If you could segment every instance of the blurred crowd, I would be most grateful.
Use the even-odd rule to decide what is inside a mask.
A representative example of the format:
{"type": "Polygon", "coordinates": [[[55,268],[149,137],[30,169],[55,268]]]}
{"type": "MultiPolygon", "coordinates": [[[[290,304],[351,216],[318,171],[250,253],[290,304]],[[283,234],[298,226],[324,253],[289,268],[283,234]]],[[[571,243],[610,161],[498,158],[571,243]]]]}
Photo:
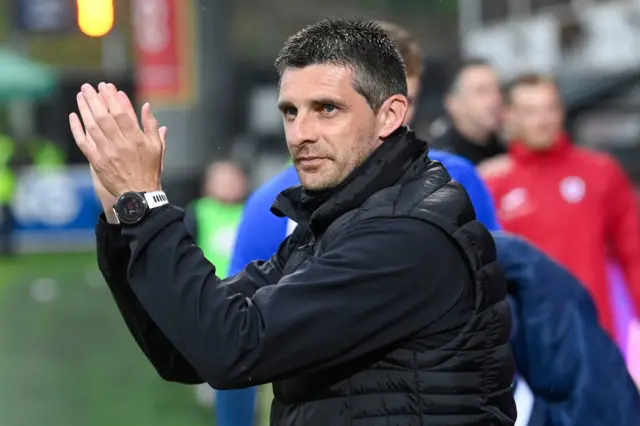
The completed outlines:
{"type": "MultiPolygon", "coordinates": [[[[636,169],[619,157],[588,147],[575,130],[573,113],[585,103],[576,106],[563,81],[551,73],[538,73],[538,68],[525,69],[506,79],[492,57],[473,57],[456,52],[446,62],[444,76],[436,75],[421,45],[427,30],[412,35],[396,25],[384,23],[386,30],[393,35],[406,65],[411,111],[407,121],[430,145],[430,149],[457,155],[474,167],[493,203],[500,229],[521,236],[569,271],[588,291],[596,306],[599,323],[619,349],[636,384],[640,387],[640,262],[640,210],[638,206],[640,181],[634,180],[636,169]],[[434,91],[432,77],[439,83],[434,91]]],[[[69,135],[47,130],[51,120],[41,117],[65,104],[63,91],[27,89],[20,94],[16,76],[6,77],[0,65],[0,104],[7,111],[0,113],[0,259],[6,263],[29,252],[81,250],[91,249],[93,226],[100,207],[90,192],[88,169],[68,143],[69,135]],[[29,114],[27,124],[15,119],[16,114],[29,114]],[[33,106],[41,102],[37,115],[33,106]]],[[[281,186],[283,182],[297,183],[280,131],[257,132],[248,120],[235,120],[244,123],[227,138],[233,141],[221,154],[218,145],[192,155],[200,164],[171,175],[167,186],[186,208],[188,229],[222,278],[234,272],[246,260],[237,243],[238,230],[259,193],[251,193],[262,185],[281,186]],[[272,138],[283,146],[273,150],[272,138]]],[[[255,390],[219,392],[216,404],[218,426],[249,426],[254,420],[255,390]]],[[[260,422],[265,422],[270,390],[260,393],[260,422]]],[[[629,152],[640,150],[640,124],[632,134],[629,152]]],[[[640,89],[640,65],[632,70],[636,91],[640,89]]],[[[254,86],[275,87],[275,77],[270,76],[254,86]]],[[[259,112],[267,118],[256,119],[268,128],[273,112],[259,112]]],[[[250,50],[258,57],[263,54],[260,43],[254,42],[250,50]]],[[[169,140],[180,140],[181,134],[169,126],[169,140]]],[[[197,394],[210,403],[210,389],[206,387],[197,394]]],[[[611,105],[609,93],[593,102],[611,105]]],[[[177,146],[168,149],[187,152],[196,145],[177,146]]],[[[199,147],[211,145],[211,137],[203,137],[199,147]]],[[[277,113],[275,102],[262,107],[277,113]]],[[[270,233],[270,222],[266,221],[261,232],[270,233]]],[[[257,71],[244,78],[259,80],[257,71]]],[[[588,91],[591,80],[583,83],[582,91],[588,91]]],[[[242,109],[251,110],[249,100],[242,109]]]]}

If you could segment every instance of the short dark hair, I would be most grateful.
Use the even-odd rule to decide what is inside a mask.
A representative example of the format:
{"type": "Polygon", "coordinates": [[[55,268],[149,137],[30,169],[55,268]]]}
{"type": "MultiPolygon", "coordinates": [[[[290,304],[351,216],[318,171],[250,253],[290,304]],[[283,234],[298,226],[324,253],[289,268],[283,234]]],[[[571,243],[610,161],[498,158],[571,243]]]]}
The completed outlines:
{"type": "Polygon", "coordinates": [[[513,92],[518,88],[525,86],[534,86],[547,85],[551,86],[560,93],[558,86],[553,77],[544,74],[534,73],[527,73],[519,76],[512,80],[506,85],[504,90],[505,102],[510,105],[513,99],[513,92]]]}
{"type": "Polygon", "coordinates": [[[470,68],[479,67],[487,67],[492,68],[492,64],[486,59],[482,58],[468,58],[460,61],[455,64],[450,74],[450,78],[447,85],[445,94],[448,96],[454,94],[458,90],[459,86],[460,77],[464,72],[470,68]]]}
{"type": "Polygon", "coordinates": [[[396,24],[384,21],[376,21],[377,24],[387,33],[394,43],[404,62],[406,71],[408,77],[421,77],[424,69],[422,54],[418,40],[414,37],[404,28],[396,24]]]}
{"type": "Polygon", "coordinates": [[[398,93],[407,97],[406,70],[402,58],[392,40],[376,22],[330,18],[306,27],[287,39],[275,62],[276,69],[281,78],[286,68],[304,68],[311,65],[330,64],[351,68],[355,74],[353,88],[366,99],[370,107],[376,112],[387,98],[398,93]]]}

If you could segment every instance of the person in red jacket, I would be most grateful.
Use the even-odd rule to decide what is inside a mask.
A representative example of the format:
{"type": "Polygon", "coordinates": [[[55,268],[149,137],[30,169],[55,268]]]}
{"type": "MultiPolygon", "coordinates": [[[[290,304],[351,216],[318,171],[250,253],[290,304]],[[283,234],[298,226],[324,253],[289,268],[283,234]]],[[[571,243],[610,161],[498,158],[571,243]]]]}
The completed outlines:
{"type": "Polygon", "coordinates": [[[640,215],[631,183],[617,162],[608,155],[575,146],[563,129],[564,114],[562,102],[557,86],[552,79],[537,75],[527,75],[516,80],[507,90],[506,125],[513,139],[509,144],[509,152],[505,156],[492,159],[479,166],[479,172],[484,177],[495,200],[499,219],[506,230],[524,236],[576,275],[588,288],[595,300],[603,327],[614,335],[612,309],[609,298],[607,262],[612,258],[618,262],[623,271],[637,310],[640,313],[640,215]]]}

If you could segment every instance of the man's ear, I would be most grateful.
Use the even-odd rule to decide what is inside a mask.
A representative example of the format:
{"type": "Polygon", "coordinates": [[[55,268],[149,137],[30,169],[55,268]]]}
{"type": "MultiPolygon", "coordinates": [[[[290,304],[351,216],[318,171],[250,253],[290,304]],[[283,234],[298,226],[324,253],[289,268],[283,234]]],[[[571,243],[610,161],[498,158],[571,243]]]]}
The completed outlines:
{"type": "Polygon", "coordinates": [[[408,100],[405,96],[399,95],[393,95],[383,103],[379,110],[378,117],[380,130],[379,131],[378,137],[383,139],[389,136],[403,124],[405,116],[408,110],[408,100]]]}

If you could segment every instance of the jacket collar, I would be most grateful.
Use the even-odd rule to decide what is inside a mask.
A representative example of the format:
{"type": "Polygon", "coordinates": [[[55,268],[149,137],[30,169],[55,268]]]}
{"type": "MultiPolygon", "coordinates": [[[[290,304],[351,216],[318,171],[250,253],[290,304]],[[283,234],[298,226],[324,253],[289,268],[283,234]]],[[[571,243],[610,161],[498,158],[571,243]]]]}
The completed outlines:
{"type": "Polygon", "coordinates": [[[425,168],[429,163],[427,143],[421,140],[417,139],[414,132],[405,127],[401,127],[388,138],[366,159],[364,163],[354,170],[339,187],[335,188],[328,200],[313,210],[306,208],[302,202],[304,189],[299,185],[287,189],[280,193],[271,208],[272,213],[280,217],[288,217],[300,225],[307,224],[314,234],[321,234],[336,219],[351,210],[358,207],[371,196],[382,189],[392,186],[400,181],[409,180],[425,168]]]}
{"type": "Polygon", "coordinates": [[[515,160],[524,163],[529,163],[533,162],[563,160],[570,152],[573,145],[571,140],[567,134],[563,132],[558,137],[554,144],[548,149],[536,151],[529,148],[521,140],[515,140],[509,143],[509,152],[515,160]]]}

